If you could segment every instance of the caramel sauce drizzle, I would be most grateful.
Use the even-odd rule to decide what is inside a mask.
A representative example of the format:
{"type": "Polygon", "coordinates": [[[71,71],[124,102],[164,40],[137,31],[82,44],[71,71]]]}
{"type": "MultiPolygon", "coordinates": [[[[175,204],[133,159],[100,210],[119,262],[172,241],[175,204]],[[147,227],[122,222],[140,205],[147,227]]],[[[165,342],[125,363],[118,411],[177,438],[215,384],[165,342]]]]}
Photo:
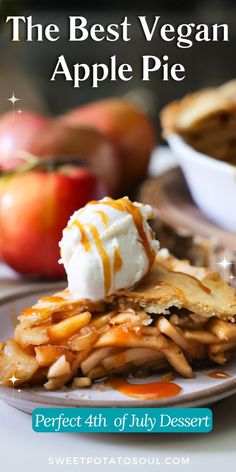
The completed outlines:
{"type": "Polygon", "coordinates": [[[75,226],[80,230],[81,236],[81,244],[83,245],[86,252],[89,252],[91,248],[90,241],[86,231],[83,225],[77,221],[75,221],[71,224],[75,226]]]}
{"type": "MultiPolygon", "coordinates": [[[[107,197],[107,200],[103,201],[102,204],[115,208],[117,210],[125,212],[131,215],[148,258],[149,262],[149,269],[152,265],[155,258],[155,253],[150,246],[147,236],[143,227],[143,218],[139,208],[127,199],[123,198],[117,200],[107,197]]],[[[81,234],[81,242],[87,252],[91,250],[90,240],[86,231],[86,227],[89,228],[94,240],[97,249],[100,255],[102,260],[104,279],[104,285],[105,295],[109,292],[111,285],[111,264],[110,259],[101,241],[98,231],[94,225],[87,223],[83,225],[77,221],[73,221],[72,224],[66,227],[70,230],[73,225],[77,226],[81,234]]],[[[119,251],[119,247],[114,247],[114,256],[113,269],[115,273],[119,271],[123,264],[119,251]]],[[[106,213],[100,210],[95,211],[101,216],[104,225],[107,229],[109,227],[109,223],[106,213]]],[[[97,205],[102,203],[99,201],[91,201],[86,205],[97,205]]]]}
{"type": "MultiPolygon", "coordinates": [[[[190,274],[186,273],[183,274],[187,275],[187,276],[192,279],[198,284],[199,288],[207,294],[210,295],[211,293],[211,289],[206,286],[198,279],[190,274]]],[[[175,272],[173,273],[178,274],[182,275],[183,273],[184,272],[174,271],[168,271],[171,272],[175,272]]]]}
{"type": "MultiPolygon", "coordinates": [[[[211,289],[203,284],[200,280],[188,273],[177,271],[169,269],[164,266],[165,271],[166,271],[170,274],[174,274],[181,275],[182,277],[183,274],[194,281],[198,285],[200,289],[206,293],[207,295],[211,295],[211,289]]],[[[186,298],[182,290],[176,287],[173,287],[171,281],[167,281],[163,280],[161,281],[157,281],[156,285],[168,285],[174,289],[176,293],[186,300],[186,298]]]]}
{"type": "Polygon", "coordinates": [[[97,210],[96,213],[100,215],[104,225],[107,230],[109,226],[109,223],[107,215],[101,210],[97,210]]]}
{"type": "MultiPolygon", "coordinates": [[[[107,205],[116,209],[116,210],[125,212],[129,213],[132,217],[137,230],[141,241],[144,247],[146,253],[149,260],[149,268],[151,267],[155,259],[155,253],[150,246],[148,239],[143,227],[143,218],[139,208],[134,205],[134,204],[124,197],[118,200],[115,200],[107,196],[107,200],[102,202],[102,204],[107,205]]],[[[93,204],[94,205],[101,203],[96,201],[92,201],[87,204],[89,205],[93,204]]]]}
{"type": "Polygon", "coordinates": [[[114,249],[114,261],[113,265],[114,271],[115,273],[120,271],[122,267],[123,263],[122,259],[120,255],[119,247],[117,246],[115,246],[114,249]]]}
{"type": "Polygon", "coordinates": [[[128,380],[121,377],[114,377],[106,381],[106,384],[123,394],[137,399],[144,400],[150,400],[155,399],[166,398],[175,396],[179,394],[181,390],[180,386],[174,383],[161,381],[138,384],[130,383],[128,380]]]}
{"type": "Polygon", "coordinates": [[[104,281],[104,285],[105,293],[106,295],[108,293],[111,286],[111,265],[109,256],[104,248],[100,238],[99,235],[98,231],[94,225],[88,223],[87,222],[85,226],[89,228],[94,240],[97,249],[101,257],[103,266],[104,281]]]}
{"type": "Polygon", "coordinates": [[[28,307],[30,308],[24,308],[21,312],[22,315],[31,315],[35,313],[39,313],[39,314],[45,311],[45,309],[34,308],[28,307]]]}
{"type": "Polygon", "coordinates": [[[54,296],[46,296],[41,298],[40,301],[52,303],[60,303],[65,301],[66,300],[62,297],[53,295],[54,296]]]}
{"type": "Polygon", "coordinates": [[[207,375],[212,378],[221,379],[230,378],[230,375],[224,371],[222,370],[218,370],[211,372],[208,374],[207,375]]]}
{"type": "MultiPolygon", "coordinates": [[[[86,227],[89,228],[94,240],[94,242],[102,260],[104,279],[104,286],[105,294],[107,294],[110,288],[111,284],[111,268],[110,259],[102,244],[98,231],[94,225],[88,223],[82,224],[77,221],[73,221],[71,225],[67,226],[67,229],[71,229],[72,226],[76,226],[80,230],[81,236],[81,243],[87,253],[91,250],[91,244],[88,235],[86,231],[86,227]]],[[[97,211],[100,215],[106,227],[108,224],[108,220],[104,212],[97,211]]]]}

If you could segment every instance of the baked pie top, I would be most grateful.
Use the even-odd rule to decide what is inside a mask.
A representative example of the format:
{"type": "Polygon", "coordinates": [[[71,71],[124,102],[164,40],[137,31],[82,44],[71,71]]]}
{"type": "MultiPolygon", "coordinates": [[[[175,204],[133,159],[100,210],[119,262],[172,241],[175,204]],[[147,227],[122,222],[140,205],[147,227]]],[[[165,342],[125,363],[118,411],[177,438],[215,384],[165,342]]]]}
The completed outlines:
{"type": "Polygon", "coordinates": [[[89,311],[95,314],[104,312],[106,304],[125,306],[126,308],[135,304],[144,309],[149,313],[164,314],[169,314],[170,307],[183,308],[208,318],[215,316],[222,319],[228,320],[232,320],[236,314],[236,301],[235,290],[223,281],[218,273],[214,272],[209,269],[193,267],[185,260],[180,261],[172,256],[164,258],[158,255],[153,267],[149,273],[143,280],[130,290],[122,289],[106,299],[95,303],[73,299],[67,289],[57,293],[51,297],[43,297],[31,308],[24,309],[20,317],[20,321],[29,326],[44,323],[53,316],[56,322],[71,314],[80,312],[89,311]]]}
{"type": "Polygon", "coordinates": [[[165,260],[157,258],[155,265],[147,277],[138,285],[130,291],[124,290],[119,293],[129,302],[134,301],[144,308],[147,312],[161,314],[169,314],[169,307],[185,308],[191,311],[208,318],[215,316],[222,319],[230,319],[236,315],[236,301],[235,290],[223,281],[218,273],[208,269],[193,267],[186,261],[180,261],[171,256],[165,260]]]}
{"type": "Polygon", "coordinates": [[[172,133],[198,132],[201,129],[202,125],[210,127],[215,124],[217,124],[216,120],[219,118],[223,119],[228,116],[236,114],[236,80],[233,80],[219,87],[213,88],[206,88],[194,93],[187,95],[183,99],[172,102],[162,111],[161,116],[163,131],[165,137],[172,133]]]}
{"type": "Polygon", "coordinates": [[[188,95],[182,99],[171,103],[165,107],[161,114],[161,121],[164,137],[174,133],[179,135],[193,148],[202,153],[235,165],[236,147],[236,79],[225,84],[220,87],[203,89],[197,92],[188,95]]]}

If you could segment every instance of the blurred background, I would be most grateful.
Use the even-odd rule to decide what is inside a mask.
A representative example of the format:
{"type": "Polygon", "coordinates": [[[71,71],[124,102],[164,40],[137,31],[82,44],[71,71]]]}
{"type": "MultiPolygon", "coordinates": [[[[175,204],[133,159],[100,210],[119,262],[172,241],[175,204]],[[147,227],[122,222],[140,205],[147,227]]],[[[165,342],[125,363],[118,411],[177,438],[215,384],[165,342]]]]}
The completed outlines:
{"type": "Polygon", "coordinates": [[[236,4],[234,0],[206,0],[202,1],[176,0],[164,0],[143,2],[139,0],[135,2],[120,0],[107,0],[80,2],[67,0],[63,2],[54,1],[16,0],[2,0],[0,4],[1,12],[1,32],[0,51],[1,69],[0,88],[1,92],[0,103],[0,111],[9,110],[9,103],[4,100],[12,90],[22,99],[21,107],[54,115],[63,113],[70,108],[97,99],[114,95],[127,97],[144,107],[153,117],[158,128],[158,115],[160,110],[166,103],[187,93],[205,86],[217,85],[235,76],[235,64],[234,60],[236,44],[235,38],[236,32],[236,4]],[[179,49],[174,42],[164,42],[156,36],[150,43],[145,40],[134,17],[141,14],[150,15],[160,15],[163,22],[175,25],[191,22],[200,23],[228,23],[230,42],[195,43],[191,48],[179,49]],[[107,64],[109,56],[116,54],[120,62],[128,62],[133,66],[134,78],[129,82],[110,82],[106,80],[96,89],[89,88],[89,82],[85,82],[80,89],[73,89],[71,84],[58,77],[55,82],[48,82],[56,63],[59,54],[64,54],[68,64],[83,62],[90,64],[98,60],[107,64]],[[90,23],[99,22],[105,25],[111,22],[119,22],[127,14],[132,24],[132,40],[128,43],[120,41],[114,42],[96,42],[87,40],[83,42],[68,42],[66,36],[67,15],[85,15],[90,23]],[[33,15],[34,21],[44,24],[55,23],[60,27],[60,39],[55,42],[24,42],[14,43],[9,41],[9,33],[10,25],[5,25],[5,17],[10,14],[33,15]],[[161,56],[167,53],[172,63],[179,62],[186,66],[186,79],[180,82],[162,82],[159,73],[153,73],[150,82],[140,82],[140,56],[146,54],[161,56]]]}

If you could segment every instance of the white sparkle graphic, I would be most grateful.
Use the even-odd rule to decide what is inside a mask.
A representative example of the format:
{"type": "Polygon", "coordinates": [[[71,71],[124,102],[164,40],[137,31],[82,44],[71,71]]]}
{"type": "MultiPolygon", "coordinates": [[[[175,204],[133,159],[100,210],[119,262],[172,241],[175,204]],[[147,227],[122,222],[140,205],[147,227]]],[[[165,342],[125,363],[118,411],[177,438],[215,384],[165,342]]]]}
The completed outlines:
{"type": "Polygon", "coordinates": [[[12,382],[12,383],[14,387],[15,382],[20,379],[16,378],[18,377],[15,377],[14,372],[12,376],[12,377],[8,379],[8,380],[12,382]]]}
{"type": "Polygon", "coordinates": [[[12,95],[11,97],[6,99],[7,100],[12,103],[13,121],[14,120],[15,114],[15,103],[20,100],[22,99],[17,98],[15,95],[14,91],[13,89],[12,95]]]}
{"type": "Polygon", "coordinates": [[[221,262],[216,263],[219,265],[224,269],[225,269],[230,265],[233,263],[229,261],[225,258],[225,255],[221,262]]]}
{"type": "Polygon", "coordinates": [[[17,111],[17,112],[19,115],[22,114],[22,110],[20,109],[18,110],[17,111]]]}
{"type": "Polygon", "coordinates": [[[9,98],[6,99],[11,102],[13,105],[14,107],[15,102],[19,101],[21,99],[16,98],[13,90],[12,96],[9,98]]]}
{"type": "Polygon", "coordinates": [[[235,285],[235,275],[233,275],[233,270],[232,270],[235,264],[235,261],[229,260],[225,254],[223,258],[223,259],[215,264],[220,265],[223,270],[221,271],[224,273],[221,273],[224,283],[228,283],[227,282],[232,284],[235,285]],[[228,269],[226,269],[230,266],[232,266],[228,269]]]}

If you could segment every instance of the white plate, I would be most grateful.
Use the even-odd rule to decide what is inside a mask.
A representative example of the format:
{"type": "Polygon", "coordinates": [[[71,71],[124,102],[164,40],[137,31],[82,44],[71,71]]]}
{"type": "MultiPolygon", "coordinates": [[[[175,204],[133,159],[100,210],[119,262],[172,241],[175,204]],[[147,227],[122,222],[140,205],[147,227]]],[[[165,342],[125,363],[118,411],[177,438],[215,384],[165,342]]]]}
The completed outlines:
{"type": "MultiPolygon", "coordinates": [[[[77,389],[67,388],[62,391],[50,392],[38,387],[17,390],[0,386],[0,398],[9,404],[21,410],[31,413],[34,408],[41,407],[116,407],[142,407],[148,406],[157,407],[172,407],[179,406],[183,407],[204,406],[225,398],[236,393],[236,359],[230,362],[224,369],[230,376],[228,379],[215,379],[206,375],[215,368],[197,371],[195,379],[184,379],[177,376],[174,381],[182,388],[180,394],[174,397],[158,400],[141,401],[126,396],[106,386],[100,391],[96,385],[89,389],[77,389]]],[[[6,339],[12,336],[14,328],[12,318],[14,311],[18,313],[23,308],[27,306],[31,306],[38,298],[48,293],[46,290],[42,291],[37,290],[33,293],[23,293],[0,300],[0,334],[1,340],[6,339]]],[[[143,380],[136,379],[132,381],[138,382],[151,381],[160,380],[161,375],[156,375],[143,380]]],[[[51,287],[50,292],[53,293],[51,287]]]]}

